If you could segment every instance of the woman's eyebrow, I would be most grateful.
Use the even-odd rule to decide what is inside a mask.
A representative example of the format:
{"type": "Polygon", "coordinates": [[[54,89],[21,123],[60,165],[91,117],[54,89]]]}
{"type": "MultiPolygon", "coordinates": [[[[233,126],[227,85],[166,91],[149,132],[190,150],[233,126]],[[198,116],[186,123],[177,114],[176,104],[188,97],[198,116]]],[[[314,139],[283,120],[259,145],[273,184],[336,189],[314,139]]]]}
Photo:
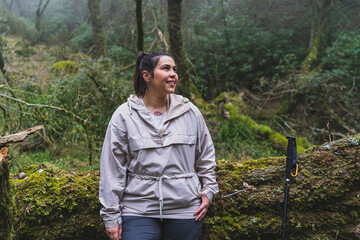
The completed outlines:
{"type": "MultiPolygon", "coordinates": [[[[171,64],[165,63],[161,65],[160,66],[160,67],[167,66],[169,66],[170,68],[171,64]]],[[[176,65],[171,66],[174,67],[176,68],[176,65]]]]}

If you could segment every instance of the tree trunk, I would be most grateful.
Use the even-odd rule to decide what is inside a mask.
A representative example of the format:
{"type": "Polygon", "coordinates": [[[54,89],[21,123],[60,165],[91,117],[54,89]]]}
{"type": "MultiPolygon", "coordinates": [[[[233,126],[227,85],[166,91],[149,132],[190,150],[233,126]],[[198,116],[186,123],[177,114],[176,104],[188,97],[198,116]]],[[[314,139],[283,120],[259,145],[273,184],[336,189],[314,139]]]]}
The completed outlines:
{"type": "Polygon", "coordinates": [[[6,73],[5,66],[5,62],[3,56],[3,50],[2,52],[3,47],[2,40],[2,36],[0,36],[0,71],[3,72],[1,73],[5,75],[6,73]]]}
{"type": "Polygon", "coordinates": [[[13,192],[13,186],[9,178],[11,164],[9,158],[8,151],[9,150],[5,147],[0,150],[0,210],[0,239],[4,240],[8,240],[12,239],[13,231],[13,227],[15,212],[15,208],[13,192]]]}
{"type": "Polygon", "coordinates": [[[47,0],[43,6],[42,4],[42,0],[40,0],[36,11],[35,23],[35,27],[38,32],[40,33],[41,31],[41,18],[50,0],[47,0]]]}
{"type": "Polygon", "coordinates": [[[328,27],[329,23],[328,18],[329,20],[329,16],[331,4],[331,0],[320,0],[322,1],[314,0],[311,1],[313,16],[312,25],[311,32],[312,30],[311,38],[309,42],[309,53],[305,59],[302,64],[302,69],[303,73],[310,73],[314,63],[318,58],[318,53],[321,46],[321,41],[328,27]]]}
{"type": "Polygon", "coordinates": [[[138,31],[137,38],[137,47],[138,51],[144,51],[144,31],[142,13],[142,0],[135,0],[136,4],[136,12],[137,30],[138,31]]]}
{"type": "Polygon", "coordinates": [[[187,62],[185,50],[183,46],[182,36],[181,31],[181,22],[182,4],[182,0],[168,0],[168,27],[170,47],[170,51],[174,59],[177,66],[180,80],[178,84],[178,89],[180,94],[184,95],[186,97],[191,98],[190,81],[189,71],[190,69],[189,63],[187,62]]]}
{"type": "MultiPolygon", "coordinates": [[[[314,147],[297,155],[300,166],[298,177],[291,177],[287,216],[286,239],[300,240],[307,239],[359,239],[360,233],[360,224],[359,220],[360,212],[360,134],[337,141],[314,147]]],[[[16,186],[16,199],[17,209],[15,225],[16,239],[42,239],[45,235],[47,239],[75,239],[107,239],[104,227],[99,216],[100,203],[98,199],[99,171],[85,172],[66,172],[46,163],[27,165],[19,171],[25,172],[28,177],[24,179],[14,179],[16,186]]],[[[285,169],[285,157],[270,157],[261,159],[244,161],[240,163],[223,160],[217,161],[216,174],[220,189],[219,195],[211,205],[205,221],[202,239],[268,239],[280,239],[284,201],[285,169]]]]}
{"type": "Polygon", "coordinates": [[[102,19],[101,13],[100,2],[99,0],[88,0],[88,7],[90,12],[92,29],[93,33],[93,47],[95,51],[95,57],[98,58],[102,56],[105,56],[106,49],[105,42],[105,37],[102,19]]]}

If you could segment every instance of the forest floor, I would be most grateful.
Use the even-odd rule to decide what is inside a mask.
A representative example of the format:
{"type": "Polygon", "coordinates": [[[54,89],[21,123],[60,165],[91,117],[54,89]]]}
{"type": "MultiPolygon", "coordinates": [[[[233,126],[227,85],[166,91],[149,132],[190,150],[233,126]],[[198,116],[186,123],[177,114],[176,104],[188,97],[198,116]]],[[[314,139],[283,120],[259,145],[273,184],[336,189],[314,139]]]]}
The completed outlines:
{"type": "Polygon", "coordinates": [[[23,83],[27,82],[41,86],[49,84],[47,80],[51,68],[54,63],[54,58],[51,53],[51,49],[49,49],[46,45],[42,45],[30,46],[29,43],[23,42],[20,38],[11,36],[6,38],[6,45],[4,50],[6,61],[5,70],[14,78],[23,83]]]}

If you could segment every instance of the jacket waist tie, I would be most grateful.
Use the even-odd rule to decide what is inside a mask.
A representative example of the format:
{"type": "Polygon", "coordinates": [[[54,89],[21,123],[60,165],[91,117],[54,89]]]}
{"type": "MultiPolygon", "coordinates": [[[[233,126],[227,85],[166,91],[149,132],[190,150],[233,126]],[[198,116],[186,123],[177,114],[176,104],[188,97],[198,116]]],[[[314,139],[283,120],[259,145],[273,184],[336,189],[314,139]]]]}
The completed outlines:
{"type": "Polygon", "coordinates": [[[166,176],[168,175],[163,175],[159,177],[155,176],[146,175],[142,175],[131,173],[128,175],[135,178],[151,180],[155,180],[159,182],[159,200],[160,214],[160,218],[162,221],[163,202],[163,191],[162,184],[164,179],[168,179],[166,180],[172,179],[191,178],[193,177],[195,173],[178,174],[174,175],[166,176]]]}

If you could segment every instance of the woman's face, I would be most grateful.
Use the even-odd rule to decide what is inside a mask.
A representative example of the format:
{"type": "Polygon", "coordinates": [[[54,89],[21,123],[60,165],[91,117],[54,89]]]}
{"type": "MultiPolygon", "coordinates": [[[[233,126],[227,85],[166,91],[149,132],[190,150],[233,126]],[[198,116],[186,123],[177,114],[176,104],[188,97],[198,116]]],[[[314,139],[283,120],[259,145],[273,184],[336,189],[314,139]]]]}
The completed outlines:
{"type": "Polygon", "coordinates": [[[172,93],[174,93],[176,85],[178,81],[178,76],[176,70],[176,66],[174,61],[171,57],[167,56],[161,56],[159,59],[157,64],[153,72],[153,77],[146,71],[144,71],[143,74],[144,78],[148,85],[148,91],[153,94],[166,95],[172,93]],[[145,78],[144,72],[147,75],[145,78]]]}

